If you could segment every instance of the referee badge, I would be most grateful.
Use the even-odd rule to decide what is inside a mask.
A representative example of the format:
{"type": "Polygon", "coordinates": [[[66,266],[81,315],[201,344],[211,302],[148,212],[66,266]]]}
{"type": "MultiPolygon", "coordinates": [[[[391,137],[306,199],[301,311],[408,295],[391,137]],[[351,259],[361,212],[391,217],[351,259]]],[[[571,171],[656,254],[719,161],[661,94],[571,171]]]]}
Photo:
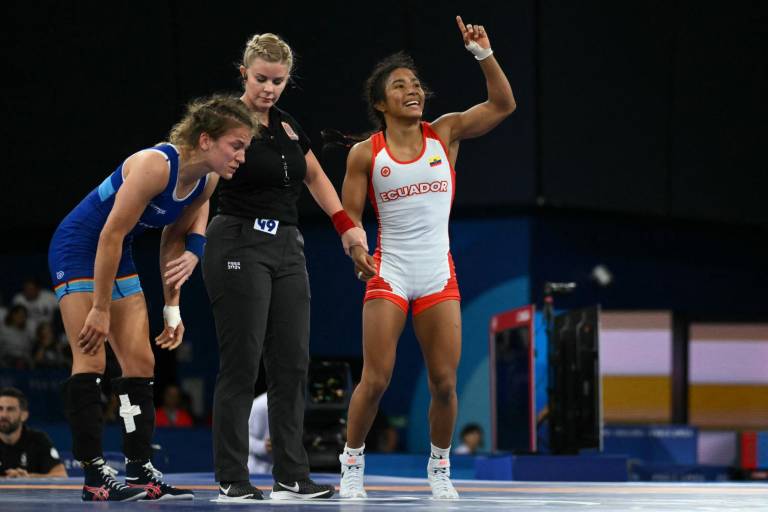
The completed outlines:
{"type": "Polygon", "coordinates": [[[295,132],[292,128],[289,123],[288,123],[284,121],[281,123],[286,133],[291,140],[298,141],[299,139],[298,135],[295,132]]]}

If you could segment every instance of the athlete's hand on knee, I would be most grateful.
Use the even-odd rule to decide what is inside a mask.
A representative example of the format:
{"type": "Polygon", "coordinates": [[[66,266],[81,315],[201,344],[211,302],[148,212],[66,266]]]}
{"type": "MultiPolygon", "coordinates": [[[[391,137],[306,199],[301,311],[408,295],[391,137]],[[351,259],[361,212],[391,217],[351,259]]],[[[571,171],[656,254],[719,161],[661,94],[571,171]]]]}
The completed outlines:
{"type": "Polygon", "coordinates": [[[355,264],[355,274],[358,279],[365,281],[369,280],[376,275],[375,261],[369,253],[360,246],[352,246],[350,254],[355,264]]]}
{"type": "Polygon", "coordinates": [[[166,285],[177,290],[190,278],[198,262],[198,257],[190,251],[185,251],[179,258],[169,261],[166,265],[166,271],[163,276],[166,285]]]}
{"type": "Polygon", "coordinates": [[[352,227],[342,234],[341,239],[345,254],[352,256],[351,255],[350,251],[352,247],[358,246],[363,248],[366,252],[369,250],[367,242],[367,234],[362,228],[356,227],[352,227]]]}
{"type": "Polygon", "coordinates": [[[6,470],[5,476],[9,478],[27,478],[29,475],[25,469],[21,468],[10,468],[6,470]]]}
{"type": "Polygon", "coordinates": [[[166,324],[164,330],[155,339],[157,345],[162,349],[173,350],[179,346],[182,342],[185,329],[182,321],[175,327],[166,324]]]}
{"type": "Polygon", "coordinates": [[[109,311],[92,308],[87,315],[84,325],[78,337],[78,345],[83,353],[91,355],[95,355],[108,336],[110,323],[110,315],[109,311]]]}

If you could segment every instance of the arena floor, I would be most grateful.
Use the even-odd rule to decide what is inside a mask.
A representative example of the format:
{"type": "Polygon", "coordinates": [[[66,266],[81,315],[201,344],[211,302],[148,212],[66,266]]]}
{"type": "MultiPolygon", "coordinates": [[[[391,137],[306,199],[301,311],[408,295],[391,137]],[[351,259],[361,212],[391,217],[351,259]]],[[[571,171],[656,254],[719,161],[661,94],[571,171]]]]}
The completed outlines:
{"type": "MultiPolygon", "coordinates": [[[[389,510],[449,511],[500,511],[504,510],[569,511],[685,511],[689,512],[706,511],[728,512],[749,511],[768,511],[768,484],[745,483],[551,483],[454,480],[461,498],[453,501],[432,501],[427,482],[422,479],[368,476],[365,483],[370,497],[366,500],[273,501],[267,500],[250,504],[216,503],[217,489],[211,473],[167,474],[165,478],[169,483],[196,490],[196,499],[192,501],[143,502],[131,503],[93,503],[85,506],[102,509],[187,510],[220,510],[224,507],[248,507],[286,511],[368,511],[373,512],[389,510]]],[[[0,510],[9,512],[68,511],[84,511],[84,504],[80,499],[81,478],[39,480],[0,480],[0,510]]],[[[319,474],[312,476],[317,482],[338,483],[338,475],[319,474]]],[[[271,478],[252,478],[253,483],[267,492],[271,487],[271,478]]]]}

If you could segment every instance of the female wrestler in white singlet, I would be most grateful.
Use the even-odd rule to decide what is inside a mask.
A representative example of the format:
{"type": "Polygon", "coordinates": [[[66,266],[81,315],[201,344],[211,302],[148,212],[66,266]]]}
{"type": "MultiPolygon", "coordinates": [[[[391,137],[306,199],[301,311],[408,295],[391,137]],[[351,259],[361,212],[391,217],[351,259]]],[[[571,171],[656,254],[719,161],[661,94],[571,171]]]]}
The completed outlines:
{"type": "Polygon", "coordinates": [[[459,16],[457,22],[467,49],[475,56],[485,77],[488,93],[487,100],[463,112],[443,115],[431,124],[422,120],[425,94],[411,58],[401,52],[389,57],[376,65],[366,85],[370,111],[382,130],[354,146],[349,154],[342,196],[344,208],[359,226],[367,195],[370,199],[379,221],[379,237],[373,258],[361,247],[351,248],[358,278],[368,280],[363,309],[363,346],[364,364],[361,381],[354,391],[349,408],[346,447],[340,457],[342,474],[340,493],[342,497],[363,498],[364,443],[392,374],[397,343],[404,326],[409,303],[413,305],[413,323],[427,366],[431,402],[429,413],[431,453],[426,470],[434,498],[451,499],[459,497],[450,481],[449,451],[457,411],[456,376],[461,344],[460,297],[449,246],[448,222],[454,191],[454,167],[460,140],[485,134],[513,112],[516,105],[509,82],[493,55],[485,29],[480,25],[465,25],[459,16]]]}

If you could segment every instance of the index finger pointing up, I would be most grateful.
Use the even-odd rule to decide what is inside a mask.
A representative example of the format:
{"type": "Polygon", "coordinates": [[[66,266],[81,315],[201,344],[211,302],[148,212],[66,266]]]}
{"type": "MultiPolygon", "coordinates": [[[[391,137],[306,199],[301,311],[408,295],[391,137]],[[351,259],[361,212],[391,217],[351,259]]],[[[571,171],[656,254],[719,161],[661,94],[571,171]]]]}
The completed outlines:
{"type": "Polygon", "coordinates": [[[457,24],[463,36],[465,33],[466,35],[467,29],[461,17],[462,16],[456,16],[456,18],[457,24]]]}

